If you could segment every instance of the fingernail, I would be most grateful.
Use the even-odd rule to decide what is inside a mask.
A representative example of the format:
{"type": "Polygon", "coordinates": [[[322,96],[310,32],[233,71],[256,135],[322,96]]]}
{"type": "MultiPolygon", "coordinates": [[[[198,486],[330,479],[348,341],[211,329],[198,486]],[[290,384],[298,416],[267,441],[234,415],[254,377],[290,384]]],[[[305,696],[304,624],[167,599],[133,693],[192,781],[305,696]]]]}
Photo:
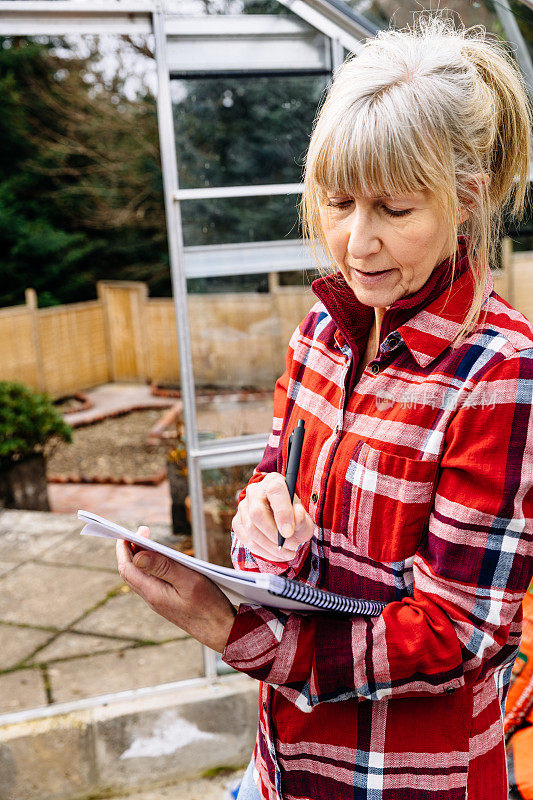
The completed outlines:
{"type": "Polygon", "coordinates": [[[146,570],[150,567],[151,559],[147,554],[142,554],[136,559],[135,563],[137,567],[141,569],[146,570]]]}
{"type": "Polygon", "coordinates": [[[282,534],[284,538],[289,538],[293,535],[294,531],[294,530],[293,526],[289,523],[287,523],[282,526],[281,531],[282,534]]]}

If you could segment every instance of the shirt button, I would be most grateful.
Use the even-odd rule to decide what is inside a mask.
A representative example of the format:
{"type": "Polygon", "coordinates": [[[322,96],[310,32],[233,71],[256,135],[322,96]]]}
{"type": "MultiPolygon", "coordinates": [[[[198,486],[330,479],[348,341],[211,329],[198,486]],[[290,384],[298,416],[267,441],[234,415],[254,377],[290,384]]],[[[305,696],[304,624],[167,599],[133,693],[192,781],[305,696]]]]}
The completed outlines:
{"type": "Polygon", "coordinates": [[[379,365],[377,364],[372,364],[370,367],[371,372],[375,375],[376,375],[379,373],[380,369],[379,365]]]}
{"type": "Polygon", "coordinates": [[[311,496],[311,499],[314,504],[316,504],[318,500],[318,494],[315,492],[313,492],[311,496]]]}
{"type": "Polygon", "coordinates": [[[399,340],[397,337],[393,336],[389,338],[389,346],[392,348],[396,347],[399,342],[399,340]]]}
{"type": "Polygon", "coordinates": [[[263,709],[266,713],[267,707],[267,706],[266,702],[263,702],[263,709]]]}
{"type": "Polygon", "coordinates": [[[319,563],[317,557],[313,557],[312,560],[312,567],[315,572],[318,568],[319,563]]]}
{"type": "Polygon", "coordinates": [[[451,694],[455,692],[455,688],[453,687],[448,687],[445,689],[445,693],[447,694],[451,694]]]}

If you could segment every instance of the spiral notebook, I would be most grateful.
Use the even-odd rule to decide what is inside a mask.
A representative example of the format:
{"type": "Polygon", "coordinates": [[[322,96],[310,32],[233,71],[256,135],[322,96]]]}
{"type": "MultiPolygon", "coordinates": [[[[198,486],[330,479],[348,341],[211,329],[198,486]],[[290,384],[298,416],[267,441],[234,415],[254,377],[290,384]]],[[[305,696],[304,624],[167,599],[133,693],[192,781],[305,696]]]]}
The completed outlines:
{"type": "Polygon", "coordinates": [[[158,542],[142,537],[115,523],[88,511],[78,510],[78,518],[86,523],[80,534],[116,539],[123,539],[134,543],[145,549],[157,552],[177,562],[206,576],[219,586],[233,604],[237,606],[242,603],[258,604],[283,610],[304,611],[322,611],[373,616],[379,615],[385,606],[383,602],[352,598],[315,588],[285,577],[271,574],[240,571],[206,562],[175,550],[158,542]]]}

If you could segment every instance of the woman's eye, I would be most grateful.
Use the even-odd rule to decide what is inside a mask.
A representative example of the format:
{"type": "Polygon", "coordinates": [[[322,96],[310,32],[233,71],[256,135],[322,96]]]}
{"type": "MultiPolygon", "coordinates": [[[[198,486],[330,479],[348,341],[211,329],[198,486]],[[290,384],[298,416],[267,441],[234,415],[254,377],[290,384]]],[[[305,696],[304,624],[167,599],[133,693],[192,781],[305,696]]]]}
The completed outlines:
{"type": "Polygon", "coordinates": [[[391,216],[399,217],[407,215],[411,213],[411,209],[400,210],[396,210],[386,207],[388,206],[383,205],[382,207],[385,212],[386,213],[391,216]]]}
{"type": "MultiPolygon", "coordinates": [[[[338,209],[346,209],[352,205],[353,201],[352,199],[338,200],[332,198],[328,198],[327,202],[327,206],[338,209]]],[[[405,216],[411,213],[413,209],[398,210],[390,208],[382,203],[381,207],[386,214],[393,217],[400,217],[405,216]]]]}
{"type": "Polygon", "coordinates": [[[327,206],[335,208],[346,208],[353,203],[351,199],[344,200],[338,200],[328,199],[327,206]]]}

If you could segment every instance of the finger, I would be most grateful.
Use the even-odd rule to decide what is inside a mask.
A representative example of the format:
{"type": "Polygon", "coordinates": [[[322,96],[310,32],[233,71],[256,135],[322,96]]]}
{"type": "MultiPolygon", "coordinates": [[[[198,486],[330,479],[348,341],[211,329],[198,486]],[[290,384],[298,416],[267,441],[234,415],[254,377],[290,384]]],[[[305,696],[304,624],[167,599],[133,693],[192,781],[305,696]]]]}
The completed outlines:
{"type": "Polygon", "coordinates": [[[295,533],[291,540],[297,544],[301,544],[311,539],[314,533],[314,524],[312,519],[301,502],[295,498],[294,508],[295,520],[295,533]]]}
{"type": "MultiPolygon", "coordinates": [[[[117,540],[116,546],[116,550],[119,572],[124,582],[138,594],[146,599],[146,593],[150,588],[150,581],[154,580],[143,573],[134,562],[134,557],[129,546],[129,542],[122,540],[117,540]]],[[[137,553],[137,559],[142,553],[137,553]]]]}
{"type": "Polygon", "coordinates": [[[260,531],[262,536],[271,542],[271,544],[277,543],[278,529],[269,503],[265,496],[256,498],[239,508],[246,530],[260,531]]]}
{"type": "MultiPolygon", "coordinates": [[[[238,529],[238,534],[241,534],[240,540],[248,541],[256,543],[265,550],[274,553],[278,553],[278,532],[270,512],[268,512],[268,518],[271,524],[267,535],[260,525],[256,525],[251,515],[249,507],[245,506],[242,508],[239,507],[239,511],[234,522],[234,529],[237,534],[236,524],[238,529]]],[[[295,551],[297,546],[291,537],[284,545],[287,551],[295,551]]],[[[262,524],[265,522],[264,517],[258,513],[257,514],[262,524]]]]}
{"type": "MultiPolygon", "coordinates": [[[[277,531],[278,530],[286,540],[293,535],[295,523],[294,518],[294,513],[287,485],[285,481],[276,479],[275,481],[272,480],[265,484],[265,496],[271,509],[277,529],[276,532],[275,540],[277,541],[277,531]]],[[[263,482],[264,485],[267,478],[263,482]]]]}
{"type": "MultiPolygon", "coordinates": [[[[149,527],[145,526],[140,526],[137,530],[137,535],[143,538],[150,539],[150,531],[149,527]]],[[[141,545],[130,541],[129,545],[132,552],[134,555],[144,549],[141,545]]]]}
{"type": "Polygon", "coordinates": [[[129,542],[121,539],[116,541],[116,554],[118,567],[120,573],[120,567],[132,561],[133,557],[129,542]]]}
{"type": "Polygon", "coordinates": [[[267,549],[254,542],[247,544],[243,543],[253,555],[275,563],[283,563],[294,560],[295,554],[293,551],[287,551],[284,547],[280,552],[277,548],[274,550],[271,546],[267,549]]]}
{"type": "Polygon", "coordinates": [[[133,561],[133,565],[142,572],[147,575],[153,576],[161,581],[171,585],[177,590],[179,594],[184,594],[196,576],[194,572],[186,567],[160,554],[145,550],[134,556],[133,561]]]}

